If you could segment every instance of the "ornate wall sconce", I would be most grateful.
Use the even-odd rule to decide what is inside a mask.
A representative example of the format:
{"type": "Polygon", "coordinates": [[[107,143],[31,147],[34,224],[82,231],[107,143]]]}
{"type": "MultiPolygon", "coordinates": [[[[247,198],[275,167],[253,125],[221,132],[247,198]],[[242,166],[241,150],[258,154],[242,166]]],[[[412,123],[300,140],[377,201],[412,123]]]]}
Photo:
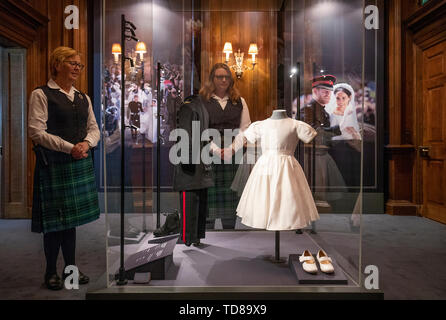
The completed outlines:
{"type": "Polygon", "coordinates": [[[139,54],[140,58],[140,60],[143,60],[143,57],[144,53],[147,53],[146,44],[144,42],[140,41],[138,41],[136,45],[136,48],[135,53],[139,54]]]}
{"type": "Polygon", "coordinates": [[[232,46],[231,42],[226,42],[223,51],[226,55],[225,62],[228,66],[234,70],[237,78],[240,79],[242,76],[244,71],[249,70],[254,70],[256,63],[256,56],[258,53],[258,49],[256,43],[251,43],[249,47],[248,54],[252,55],[251,64],[252,66],[250,67],[243,64],[244,56],[244,52],[240,52],[240,49],[234,54],[235,64],[229,66],[230,58],[230,54],[233,53],[232,46]]]}
{"type": "Polygon", "coordinates": [[[114,62],[117,64],[119,61],[119,56],[122,52],[121,45],[118,43],[114,43],[112,46],[112,53],[114,56],[114,62]]]}
{"type": "Polygon", "coordinates": [[[141,41],[138,41],[135,50],[132,49],[131,60],[132,58],[133,63],[131,63],[131,66],[133,71],[133,73],[135,69],[143,69],[144,67],[144,54],[148,52],[147,51],[145,43],[141,41]],[[139,64],[137,64],[138,56],[139,54],[139,64]]]}
{"type": "MultiPolygon", "coordinates": [[[[132,49],[132,53],[131,53],[129,58],[127,59],[130,61],[131,71],[133,75],[135,74],[137,69],[141,69],[142,71],[142,77],[144,80],[144,54],[147,53],[147,48],[145,43],[141,41],[138,41],[135,49],[132,49]],[[138,54],[139,56],[139,64],[137,63],[138,58],[138,54]]],[[[123,53],[122,52],[121,45],[118,43],[114,43],[112,46],[112,53],[114,56],[114,60],[116,64],[119,62],[119,55],[123,53]]]]}
{"type": "MultiPolygon", "coordinates": [[[[147,49],[145,43],[141,41],[138,41],[136,45],[136,49],[135,49],[134,53],[139,54],[139,57],[140,61],[143,61],[144,54],[147,53],[147,49]]],[[[122,49],[120,44],[115,42],[112,46],[112,53],[114,56],[115,63],[119,63],[119,55],[122,54],[122,49]]],[[[137,58],[133,53],[132,57],[133,63],[135,63],[137,58]]]]}

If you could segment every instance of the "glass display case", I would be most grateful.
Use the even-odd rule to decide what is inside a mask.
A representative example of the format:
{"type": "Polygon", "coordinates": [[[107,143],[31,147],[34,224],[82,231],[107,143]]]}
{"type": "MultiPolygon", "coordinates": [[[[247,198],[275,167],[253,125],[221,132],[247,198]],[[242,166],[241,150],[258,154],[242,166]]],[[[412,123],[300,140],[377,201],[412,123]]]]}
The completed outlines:
{"type": "MultiPolygon", "coordinates": [[[[188,297],[198,293],[209,293],[221,297],[247,294],[296,295],[314,292],[348,294],[362,292],[361,233],[365,194],[377,186],[377,125],[379,117],[377,110],[377,50],[377,31],[364,28],[366,2],[362,0],[305,1],[291,0],[272,1],[138,0],[104,0],[102,12],[102,136],[100,184],[107,227],[107,267],[106,286],[110,293],[120,288],[147,295],[178,294],[188,297]],[[177,163],[178,129],[184,129],[184,111],[206,94],[201,88],[207,87],[211,97],[202,106],[210,114],[208,128],[236,130],[233,136],[242,141],[233,157],[227,157],[225,164],[210,163],[203,166],[212,173],[213,185],[203,184],[198,193],[175,188],[175,176],[184,163],[177,163]],[[275,110],[282,110],[295,126],[317,133],[315,138],[305,142],[305,134],[300,135],[294,151],[287,153],[290,171],[270,167],[272,176],[281,170],[280,179],[270,180],[268,186],[262,185],[262,178],[251,182],[256,166],[270,150],[265,150],[268,127],[257,127],[257,135],[265,139],[255,144],[243,133],[270,118],[275,110]],[[243,99],[218,101],[211,95],[221,89],[215,81],[232,82],[243,99]],[[186,207],[195,223],[206,228],[198,238],[186,238],[186,207]],[[232,79],[211,73],[218,62],[229,66],[232,79]],[[269,216],[261,217],[269,227],[257,228],[250,221],[264,215],[263,206],[271,207],[269,216]],[[126,52],[121,49],[121,18],[131,23],[127,24],[126,52]],[[302,265],[314,263],[318,273],[310,274],[302,265]],[[243,208],[252,219],[243,219],[235,214],[243,208]],[[321,272],[328,263],[334,267],[334,273],[321,272]],[[314,260],[300,258],[306,250],[312,254],[314,260]],[[288,198],[275,197],[279,192],[296,195],[288,198]],[[321,249],[331,260],[317,257],[321,249]],[[122,55],[126,57],[125,68],[121,68],[122,55]],[[303,197],[307,186],[310,198],[303,197]],[[318,212],[308,218],[313,207],[318,212]],[[222,117],[226,125],[217,126],[222,117]],[[125,131],[120,128],[123,116],[125,131]]],[[[212,154],[211,159],[216,159],[219,151],[234,146],[234,139],[225,139],[218,152],[200,131],[194,131],[190,139],[210,148],[200,156],[212,154]]],[[[281,132],[280,126],[271,132],[278,140],[281,132]]]]}

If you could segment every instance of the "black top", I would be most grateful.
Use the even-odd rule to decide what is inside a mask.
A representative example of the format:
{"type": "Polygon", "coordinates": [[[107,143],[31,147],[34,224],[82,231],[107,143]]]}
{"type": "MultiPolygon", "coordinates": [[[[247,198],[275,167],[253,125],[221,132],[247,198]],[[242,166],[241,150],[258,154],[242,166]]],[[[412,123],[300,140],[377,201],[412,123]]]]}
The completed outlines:
{"type": "Polygon", "coordinates": [[[186,131],[189,137],[188,142],[187,148],[178,150],[180,153],[184,152],[188,152],[188,161],[185,163],[180,163],[174,167],[174,180],[173,187],[175,191],[184,191],[204,189],[214,186],[214,182],[210,165],[204,164],[201,157],[202,148],[207,145],[210,141],[201,141],[200,146],[196,151],[193,147],[194,139],[192,133],[193,122],[198,120],[200,131],[198,137],[199,140],[204,131],[208,128],[209,120],[209,116],[200,96],[191,96],[186,98],[177,115],[177,127],[186,131]]]}
{"type": "Polygon", "coordinates": [[[236,104],[234,104],[228,99],[227,103],[224,109],[222,108],[217,100],[212,97],[208,102],[204,102],[204,103],[209,115],[209,128],[218,129],[216,130],[222,131],[225,129],[236,129],[240,128],[241,114],[242,114],[243,106],[241,99],[238,99],[236,104]]]}
{"type": "Polygon", "coordinates": [[[47,132],[60,137],[65,140],[73,144],[76,144],[83,141],[87,135],[87,124],[89,112],[89,104],[85,94],[79,92],[75,92],[75,97],[73,102],[63,93],[58,90],[60,89],[53,89],[47,86],[40,87],[47,98],[48,104],[48,109],[47,132]]]}
{"type": "Polygon", "coordinates": [[[304,107],[304,121],[310,125],[316,130],[318,134],[314,140],[316,145],[322,145],[329,146],[333,137],[341,134],[339,126],[331,127],[330,120],[330,115],[326,112],[325,107],[320,104],[314,99],[304,107]]]}
{"type": "Polygon", "coordinates": [[[304,107],[304,121],[310,125],[315,129],[320,127],[329,128],[330,126],[330,118],[329,114],[325,111],[325,107],[320,104],[314,99],[304,107]]]}
{"type": "Polygon", "coordinates": [[[142,112],[144,111],[142,107],[142,103],[138,101],[139,102],[131,101],[128,105],[129,108],[132,113],[137,113],[142,112]]]}

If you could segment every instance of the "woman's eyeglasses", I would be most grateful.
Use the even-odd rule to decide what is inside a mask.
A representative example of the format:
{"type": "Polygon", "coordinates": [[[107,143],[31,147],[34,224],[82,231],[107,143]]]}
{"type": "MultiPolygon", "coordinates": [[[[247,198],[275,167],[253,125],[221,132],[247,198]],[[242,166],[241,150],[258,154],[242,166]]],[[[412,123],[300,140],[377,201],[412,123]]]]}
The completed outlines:
{"type": "Polygon", "coordinates": [[[63,61],[69,64],[74,68],[77,67],[81,70],[83,70],[85,66],[84,64],[81,64],[75,61],[63,61]]]}
{"type": "Polygon", "coordinates": [[[215,78],[221,81],[225,79],[225,80],[230,81],[231,77],[227,75],[216,75],[215,78]]]}

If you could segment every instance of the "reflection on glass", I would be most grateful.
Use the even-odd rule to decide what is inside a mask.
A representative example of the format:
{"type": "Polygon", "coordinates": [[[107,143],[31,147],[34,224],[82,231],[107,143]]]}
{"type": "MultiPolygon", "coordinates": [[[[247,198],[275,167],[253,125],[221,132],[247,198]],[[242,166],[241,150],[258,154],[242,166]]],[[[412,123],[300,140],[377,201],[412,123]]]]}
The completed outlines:
{"type": "MultiPolygon", "coordinates": [[[[245,144],[238,135],[211,146],[212,155],[232,161],[231,164],[212,165],[214,186],[202,191],[180,193],[174,189],[174,173],[177,168],[169,160],[169,152],[176,141],[170,141],[169,136],[179,125],[179,114],[187,98],[193,95],[202,97],[204,107],[209,114],[209,127],[222,132],[226,129],[245,131],[251,123],[269,118],[273,109],[284,108],[288,115],[308,123],[319,132],[314,144],[300,146],[296,154],[313,194],[321,220],[297,236],[295,232],[283,233],[282,249],[290,255],[310,250],[314,256],[319,246],[331,257],[357,282],[358,276],[360,215],[362,211],[361,161],[365,150],[364,162],[368,164],[364,181],[371,187],[375,182],[376,98],[376,76],[363,68],[362,0],[316,1],[285,1],[284,7],[269,11],[216,9],[213,2],[202,1],[198,9],[192,6],[192,1],[175,2],[164,0],[147,1],[139,0],[125,1],[107,0],[104,69],[104,131],[107,187],[108,212],[119,212],[120,122],[122,116],[130,127],[125,134],[126,235],[139,234],[147,222],[147,232],[143,242],[131,243],[140,245],[152,235],[157,237],[183,231],[183,205],[195,207],[201,200],[206,199],[209,211],[206,221],[206,239],[201,229],[199,236],[185,241],[194,244],[202,240],[214,248],[231,251],[220,243],[214,243],[212,229],[252,230],[237,220],[236,209],[255,162],[247,162],[248,158],[258,159],[262,150],[245,144]],[[134,68],[129,65],[122,71],[112,55],[119,56],[117,47],[112,53],[112,47],[119,37],[119,28],[111,21],[116,21],[116,12],[129,14],[141,33],[137,37],[146,44],[144,51],[131,44],[127,53],[134,61],[134,68]],[[240,78],[225,63],[225,58],[233,63],[233,48],[247,52],[245,65],[257,64],[240,78]],[[156,181],[157,172],[161,174],[161,201],[157,204],[156,181]],[[241,153],[242,164],[235,164],[233,150],[241,153]],[[161,76],[158,83],[154,66],[162,64],[161,76]],[[161,210],[160,229],[156,225],[156,208],[161,210]],[[121,72],[125,74],[125,85],[120,84],[121,72]],[[119,107],[123,98],[125,105],[124,115],[119,107]],[[161,152],[161,162],[157,163],[156,151],[161,152]]],[[[208,274],[218,273],[226,264],[217,256],[215,266],[208,274]]],[[[254,244],[255,252],[243,252],[254,260],[263,252],[254,244]]],[[[262,243],[271,255],[274,251],[274,240],[262,243]]],[[[256,232],[239,232],[239,236],[256,237],[256,232]]],[[[260,238],[269,238],[270,234],[266,232],[260,238]]],[[[243,249],[243,242],[233,244],[243,249]]],[[[118,250],[111,244],[113,255],[118,250]]],[[[194,283],[181,279],[189,285],[194,283]]],[[[136,245],[128,249],[135,251],[136,245]]],[[[181,256],[185,262],[188,256],[181,256]]]]}

